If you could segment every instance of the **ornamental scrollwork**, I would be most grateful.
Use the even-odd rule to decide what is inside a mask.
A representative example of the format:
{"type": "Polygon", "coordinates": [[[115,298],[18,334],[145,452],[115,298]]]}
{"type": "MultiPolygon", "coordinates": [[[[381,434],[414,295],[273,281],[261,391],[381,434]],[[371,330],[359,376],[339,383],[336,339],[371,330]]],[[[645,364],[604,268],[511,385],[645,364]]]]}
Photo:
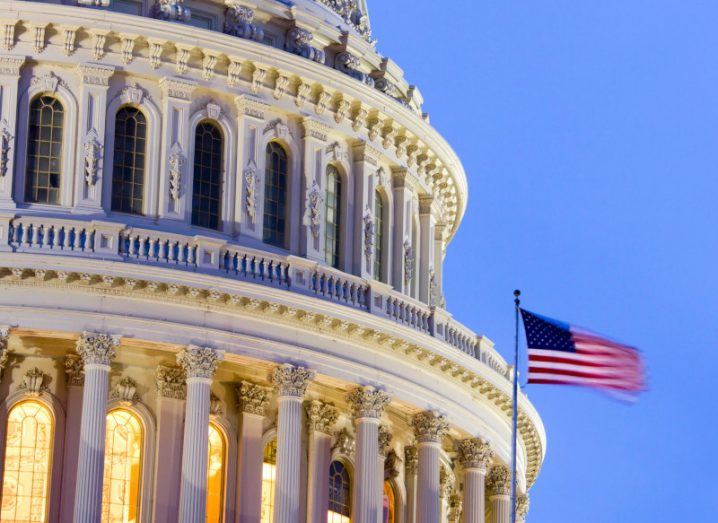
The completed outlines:
{"type": "Polygon", "coordinates": [[[280,397],[303,397],[309,384],[315,378],[315,372],[304,367],[300,367],[289,364],[284,364],[275,368],[271,376],[273,384],[277,390],[280,397]]]}
{"type": "Polygon", "coordinates": [[[463,503],[461,498],[459,494],[454,492],[449,496],[448,507],[449,509],[447,518],[449,523],[460,523],[462,514],[463,507],[463,503]]]}
{"type": "Polygon", "coordinates": [[[391,396],[386,392],[367,385],[362,387],[357,387],[348,394],[347,401],[350,405],[353,414],[355,418],[380,418],[391,400],[391,396]]]}
{"type": "Polygon", "coordinates": [[[457,447],[459,461],[464,468],[475,468],[485,470],[491,461],[494,453],[489,444],[489,443],[479,438],[473,438],[460,441],[457,447]]]}
{"type": "Polygon", "coordinates": [[[157,392],[160,397],[182,400],[186,399],[185,376],[184,370],[180,367],[159,365],[156,370],[155,376],[157,392]]]}
{"type": "Polygon", "coordinates": [[[177,354],[177,362],[184,370],[188,379],[195,378],[208,379],[212,379],[220,362],[223,358],[223,352],[207,347],[201,347],[193,345],[189,345],[177,354]]]}
{"type": "Polygon", "coordinates": [[[449,498],[454,491],[455,483],[455,477],[452,471],[445,465],[440,467],[439,473],[440,483],[440,497],[445,499],[449,498]]]}
{"type": "Polygon", "coordinates": [[[418,452],[416,446],[406,446],[404,450],[405,460],[405,475],[411,475],[416,474],[418,470],[418,452]]]}
{"type": "Polygon", "coordinates": [[[269,402],[270,396],[270,389],[247,381],[242,381],[235,389],[237,395],[239,408],[243,412],[260,416],[264,416],[266,408],[269,402]]]}
{"type": "Polygon", "coordinates": [[[120,95],[120,99],[124,105],[125,104],[140,105],[145,95],[144,91],[137,83],[133,83],[123,88],[120,95]]]}
{"type": "Polygon", "coordinates": [[[188,22],[191,18],[191,11],[188,7],[184,6],[184,0],[157,0],[157,1],[152,10],[152,17],[159,19],[169,21],[188,22]]]}
{"type": "Polygon", "coordinates": [[[504,496],[510,494],[511,475],[508,467],[501,465],[492,467],[488,475],[486,482],[487,487],[491,495],[500,495],[504,496]]]}
{"type": "Polygon", "coordinates": [[[137,396],[136,392],[137,388],[137,383],[132,378],[125,376],[118,382],[110,395],[111,399],[119,402],[125,405],[131,405],[137,401],[137,396]]]}
{"type": "Polygon", "coordinates": [[[317,400],[306,402],[305,409],[307,416],[307,423],[309,432],[316,431],[326,434],[331,435],[333,427],[337,420],[338,416],[338,411],[333,405],[317,400]]]}
{"type": "Polygon", "coordinates": [[[171,148],[168,159],[169,177],[169,189],[171,198],[175,201],[179,200],[181,193],[181,181],[184,162],[184,157],[181,145],[176,141],[171,148]]]}
{"type": "Polygon", "coordinates": [[[74,354],[69,354],[65,356],[64,364],[67,384],[71,386],[82,386],[84,383],[84,369],[81,356],[74,354]]]}
{"type": "Polygon", "coordinates": [[[325,63],[325,55],[324,51],[310,45],[310,43],[315,36],[309,31],[298,27],[294,27],[288,31],[286,38],[285,49],[289,52],[303,57],[318,63],[325,63]]]}
{"type": "Polygon", "coordinates": [[[81,357],[85,366],[90,365],[98,365],[109,366],[116,354],[116,348],[119,344],[119,337],[101,333],[97,333],[83,332],[77,341],[76,346],[76,351],[81,357]]]}
{"type": "Polygon", "coordinates": [[[390,447],[391,440],[393,439],[393,435],[390,431],[388,427],[384,425],[380,425],[378,428],[378,451],[381,457],[387,457],[389,451],[391,450],[390,447]]]}
{"type": "Polygon", "coordinates": [[[257,196],[256,191],[258,180],[257,169],[254,160],[250,159],[248,164],[243,173],[245,184],[245,207],[247,215],[253,225],[256,221],[256,208],[257,196]]]}
{"type": "Polygon", "coordinates": [[[516,514],[519,521],[524,521],[528,513],[530,506],[530,500],[528,494],[519,494],[516,499],[516,514]]]}
{"type": "Polygon", "coordinates": [[[346,456],[352,456],[354,452],[356,443],[354,437],[350,434],[346,428],[343,428],[339,431],[338,431],[335,437],[336,441],[332,449],[336,451],[340,454],[346,456]]]}
{"type": "Polygon", "coordinates": [[[417,414],[412,418],[412,424],[416,437],[419,442],[427,442],[440,443],[447,432],[449,427],[445,416],[434,412],[425,411],[417,414]]]}
{"type": "Polygon", "coordinates": [[[26,372],[22,379],[22,382],[18,388],[25,391],[31,395],[37,396],[48,389],[45,383],[46,374],[36,367],[26,372]]]}
{"type": "Polygon", "coordinates": [[[8,169],[8,165],[11,157],[11,144],[14,138],[9,125],[7,121],[4,118],[0,123],[0,177],[4,177],[7,173],[8,169]]]}
{"type": "Polygon", "coordinates": [[[367,206],[363,215],[364,231],[364,253],[367,260],[370,260],[375,250],[375,228],[374,217],[371,209],[367,206]]]}
{"type": "Polygon", "coordinates": [[[404,249],[404,278],[406,283],[412,281],[414,277],[415,261],[415,257],[414,248],[408,238],[405,240],[403,245],[404,249]]]}
{"type": "Polygon", "coordinates": [[[100,142],[99,137],[95,129],[91,129],[88,133],[83,144],[84,160],[84,178],[87,185],[91,187],[95,184],[99,176],[99,163],[102,156],[103,145],[100,142]]]}
{"type": "Polygon", "coordinates": [[[227,6],[225,20],[224,32],[230,35],[250,40],[259,41],[263,39],[264,33],[261,28],[253,24],[254,14],[254,10],[235,1],[229,0],[225,2],[227,6]]]}
{"type": "Polygon", "coordinates": [[[319,238],[321,226],[321,209],[324,198],[320,188],[316,180],[314,180],[307,194],[307,214],[306,218],[314,239],[319,238]]]}

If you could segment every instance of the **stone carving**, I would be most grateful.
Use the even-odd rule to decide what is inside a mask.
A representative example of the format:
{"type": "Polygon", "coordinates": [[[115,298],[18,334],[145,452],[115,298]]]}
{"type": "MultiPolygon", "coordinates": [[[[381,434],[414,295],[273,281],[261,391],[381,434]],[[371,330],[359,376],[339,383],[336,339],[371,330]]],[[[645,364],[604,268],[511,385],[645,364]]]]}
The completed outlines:
{"type": "Polygon", "coordinates": [[[441,305],[441,300],[439,294],[437,276],[434,268],[429,268],[429,305],[433,307],[437,307],[441,305]]]}
{"type": "Polygon", "coordinates": [[[84,158],[84,178],[87,185],[91,187],[96,183],[99,173],[99,163],[102,156],[103,147],[99,140],[99,137],[95,129],[91,129],[88,133],[83,144],[84,158]]]}
{"type": "Polygon", "coordinates": [[[450,497],[454,490],[455,483],[455,479],[454,475],[451,471],[447,466],[441,466],[439,471],[440,485],[440,497],[445,498],[445,499],[450,497]]]}
{"type": "Polygon", "coordinates": [[[324,198],[320,188],[316,180],[314,180],[307,194],[306,213],[306,223],[305,224],[309,226],[313,236],[315,239],[319,237],[321,225],[321,209],[324,198]]]}
{"type": "Polygon", "coordinates": [[[111,336],[107,334],[97,333],[83,332],[76,343],[76,351],[82,358],[84,366],[93,365],[98,365],[109,366],[116,353],[116,348],[119,344],[119,336],[111,336]]]}
{"type": "Polygon", "coordinates": [[[252,74],[252,78],[251,91],[254,94],[258,94],[260,89],[267,74],[267,69],[255,68],[252,74]]]}
{"type": "Polygon", "coordinates": [[[298,27],[294,27],[288,31],[286,38],[285,49],[292,53],[322,64],[325,62],[325,52],[312,46],[310,44],[314,37],[310,31],[298,27]]]}
{"type": "Polygon", "coordinates": [[[204,51],[204,55],[202,65],[202,77],[205,81],[209,81],[213,78],[215,73],[215,69],[219,56],[219,55],[213,52],[208,51],[204,51]]]}
{"type": "Polygon", "coordinates": [[[349,115],[351,108],[351,104],[346,100],[341,100],[335,114],[335,122],[339,123],[343,122],[349,115]]]}
{"type": "Polygon", "coordinates": [[[65,356],[64,364],[66,376],[67,384],[71,386],[82,386],[84,383],[84,368],[82,358],[76,354],[69,354],[65,356]]]}
{"type": "Polygon", "coordinates": [[[121,35],[121,59],[123,64],[127,65],[131,63],[133,59],[133,53],[137,37],[134,35],[121,35]]]}
{"type": "Polygon", "coordinates": [[[214,393],[210,393],[210,415],[215,416],[222,416],[224,412],[222,402],[220,398],[214,393]]]}
{"type": "Polygon", "coordinates": [[[397,478],[400,473],[401,460],[397,454],[394,449],[390,449],[385,459],[384,474],[384,480],[388,479],[397,478]]]}
{"type": "Polygon", "coordinates": [[[370,260],[374,252],[375,230],[374,216],[369,207],[367,206],[363,215],[364,231],[364,251],[367,261],[370,260]]]}
{"type": "Polygon", "coordinates": [[[366,40],[371,42],[371,31],[368,17],[365,12],[361,9],[361,3],[357,0],[320,0],[321,3],[328,7],[342,18],[345,22],[349,24],[366,40]]]}
{"type": "Polygon", "coordinates": [[[416,474],[418,470],[418,454],[417,450],[415,446],[408,446],[404,448],[405,458],[405,472],[406,476],[416,474]]]}
{"type": "Polygon", "coordinates": [[[225,3],[227,7],[225,17],[224,33],[238,37],[258,41],[262,41],[264,34],[263,30],[259,27],[253,24],[254,14],[254,10],[235,1],[231,0],[226,0],[225,3]]]}
{"type": "Polygon", "coordinates": [[[360,107],[357,112],[354,118],[354,122],[352,124],[352,129],[356,132],[358,132],[365,127],[366,127],[369,114],[368,108],[360,107]]]}
{"type": "Polygon", "coordinates": [[[100,60],[104,57],[105,53],[105,47],[107,32],[103,30],[95,30],[91,32],[93,38],[92,49],[93,56],[95,60],[100,60]]]}
{"type": "Polygon", "coordinates": [[[275,368],[272,374],[271,381],[278,391],[279,396],[303,397],[306,389],[315,376],[315,372],[303,367],[299,367],[289,364],[284,364],[275,368]]]}
{"type": "Polygon", "coordinates": [[[185,378],[185,373],[181,367],[159,365],[156,370],[155,376],[158,395],[164,398],[169,398],[182,400],[186,399],[185,378]]]}
{"type": "Polygon", "coordinates": [[[22,379],[22,382],[18,389],[27,391],[31,395],[38,395],[42,392],[48,390],[44,383],[45,381],[45,374],[38,368],[36,367],[26,372],[22,379]]]}
{"type": "Polygon", "coordinates": [[[462,514],[463,507],[463,503],[461,498],[459,494],[455,492],[449,495],[448,508],[448,523],[460,523],[462,514]]]}
{"type": "Polygon", "coordinates": [[[216,103],[208,102],[206,106],[205,105],[205,110],[207,118],[215,120],[219,119],[222,113],[222,107],[216,103]]]}
{"type": "Polygon", "coordinates": [[[10,351],[8,347],[9,341],[9,327],[2,326],[4,327],[0,327],[0,377],[7,363],[10,351]]]}
{"type": "Polygon", "coordinates": [[[224,352],[213,349],[209,347],[201,347],[193,345],[189,345],[177,354],[177,363],[184,369],[187,379],[198,378],[210,380],[212,379],[220,362],[223,358],[224,352]]]}
{"type": "Polygon", "coordinates": [[[364,83],[370,86],[374,86],[374,80],[367,74],[359,70],[360,62],[359,58],[346,51],[336,54],[335,61],[335,69],[364,83]]]}
{"type": "Polygon", "coordinates": [[[441,441],[447,432],[449,427],[445,416],[434,412],[425,411],[417,414],[412,418],[412,424],[416,436],[419,442],[441,443],[441,441]]]}
{"type": "Polygon", "coordinates": [[[381,456],[386,457],[390,449],[390,444],[393,437],[388,427],[384,425],[380,425],[378,428],[378,451],[381,456]]]}
{"type": "Polygon", "coordinates": [[[530,500],[528,494],[519,494],[516,499],[516,509],[517,521],[521,522],[525,521],[527,515],[530,507],[530,500]]]}
{"type": "Polygon", "coordinates": [[[257,169],[254,160],[250,159],[248,164],[243,173],[245,184],[245,207],[247,215],[253,225],[256,223],[256,199],[257,201],[256,189],[258,181],[257,169]]]}
{"type": "Polygon", "coordinates": [[[353,414],[355,418],[381,418],[384,411],[390,402],[391,396],[384,391],[378,390],[370,385],[355,388],[347,395],[347,401],[350,405],[353,414]]]}
{"type": "Polygon", "coordinates": [[[31,83],[32,87],[39,86],[44,92],[54,93],[56,92],[58,85],[60,85],[60,80],[52,71],[47,74],[42,76],[32,78],[31,83]]]}
{"type": "Polygon", "coordinates": [[[346,456],[352,456],[354,452],[355,448],[355,441],[351,434],[347,430],[346,428],[342,428],[336,435],[336,442],[332,449],[336,451],[340,454],[346,456]]]}
{"type": "Polygon", "coordinates": [[[404,249],[404,277],[406,284],[413,280],[414,275],[415,261],[414,249],[411,243],[408,238],[405,240],[403,245],[404,249]]]}
{"type": "Polygon", "coordinates": [[[333,405],[317,400],[305,402],[305,409],[307,416],[308,431],[316,431],[331,435],[333,427],[338,417],[338,411],[333,405]]]}
{"type": "Polygon", "coordinates": [[[227,75],[227,82],[230,87],[236,87],[240,83],[241,79],[241,75],[242,61],[239,59],[230,56],[230,62],[228,66],[227,75]]]}
{"type": "Polygon", "coordinates": [[[247,413],[261,416],[265,416],[265,410],[268,405],[270,398],[270,389],[247,381],[242,381],[235,389],[238,399],[238,405],[241,411],[247,413]]]}
{"type": "Polygon", "coordinates": [[[339,142],[334,142],[327,147],[326,151],[331,154],[334,161],[340,162],[344,161],[344,162],[348,161],[349,157],[347,153],[339,142]]]}
{"type": "Polygon", "coordinates": [[[311,91],[311,85],[302,81],[297,88],[297,93],[295,99],[295,103],[297,107],[302,107],[304,104],[311,91]]]}
{"type": "Polygon", "coordinates": [[[188,7],[184,6],[183,0],[157,0],[157,1],[152,10],[152,16],[158,19],[170,21],[187,22],[191,19],[191,11],[188,7]]]}
{"type": "Polygon", "coordinates": [[[273,94],[274,98],[278,100],[282,98],[286,93],[289,86],[290,79],[286,76],[281,75],[276,78],[275,87],[273,94]]]}
{"type": "Polygon", "coordinates": [[[479,438],[461,440],[457,446],[459,463],[465,468],[476,468],[485,470],[491,461],[494,454],[489,444],[485,441],[479,438]]]}
{"type": "Polygon", "coordinates": [[[368,137],[371,141],[375,141],[379,138],[381,134],[382,126],[383,125],[381,121],[377,119],[378,120],[373,120],[369,127],[368,137]]]}
{"type": "Polygon", "coordinates": [[[131,405],[137,401],[137,397],[136,392],[137,384],[132,378],[125,376],[116,385],[114,391],[110,394],[110,398],[126,405],[131,405]]]}
{"type": "Polygon", "coordinates": [[[181,193],[181,185],[182,171],[184,163],[184,158],[181,146],[177,141],[171,147],[168,159],[169,177],[169,190],[171,198],[175,201],[179,200],[181,193]]]}
{"type": "Polygon", "coordinates": [[[290,134],[289,127],[279,118],[278,118],[268,123],[264,130],[264,133],[272,132],[276,138],[283,139],[287,138],[290,134]]]}
{"type": "Polygon", "coordinates": [[[9,161],[11,157],[11,144],[14,139],[8,123],[4,118],[0,123],[0,177],[4,177],[7,173],[9,161]]]}
{"type": "Polygon", "coordinates": [[[486,481],[486,484],[490,494],[498,496],[500,495],[505,496],[510,495],[511,475],[508,467],[502,465],[498,465],[491,468],[486,481]]]}
{"type": "Polygon", "coordinates": [[[160,67],[162,62],[161,57],[163,50],[165,41],[161,40],[150,39],[148,40],[149,48],[149,58],[150,64],[153,69],[156,69],[160,67]]]}
{"type": "Polygon", "coordinates": [[[71,55],[75,52],[76,44],[76,40],[77,30],[80,28],[76,26],[66,26],[62,28],[64,35],[64,53],[67,57],[71,55]]]}
{"type": "Polygon", "coordinates": [[[138,86],[136,82],[124,87],[120,95],[120,98],[123,104],[141,105],[144,95],[143,89],[138,86]]]}
{"type": "Polygon", "coordinates": [[[316,107],[316,113],[320,115],[324,113],[328,107],[328,105],[331,101],[332,96],[329,92],[323,91],[319,96],[316,107]]]}

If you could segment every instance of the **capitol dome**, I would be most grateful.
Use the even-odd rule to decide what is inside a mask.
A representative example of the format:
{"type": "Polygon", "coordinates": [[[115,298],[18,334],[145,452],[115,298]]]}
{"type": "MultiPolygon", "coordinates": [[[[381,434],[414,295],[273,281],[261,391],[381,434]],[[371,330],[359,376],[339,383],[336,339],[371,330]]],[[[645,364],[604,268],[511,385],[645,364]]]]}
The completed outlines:
{"type": "MultiPolygon", "coordinates": [[[[0,318],[0,468],[2,475],[0,518],[3,522],[370,523],[509,522],[512,369],[485,336],[473,332],[453,318],[444,301],[442,261],[465,211],[469,189],[460,159],[428,121],[419,89],[407,83],[399,66],[379,53],[364,0],[11,0],[0,3],[0,318]]],[[[526,396],[519,397],[517,500],[519,520],[526,519],[528,496],[545,456],[546,438],[540,417],[526,396]]]]}

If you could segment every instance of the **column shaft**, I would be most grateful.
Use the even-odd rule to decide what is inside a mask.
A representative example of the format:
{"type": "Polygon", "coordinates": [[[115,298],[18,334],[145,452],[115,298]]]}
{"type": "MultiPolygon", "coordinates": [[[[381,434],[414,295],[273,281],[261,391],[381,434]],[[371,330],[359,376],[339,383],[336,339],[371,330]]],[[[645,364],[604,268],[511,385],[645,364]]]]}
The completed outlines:
{"type": "Polygon", "coordinates": [[[237,495],[237,523],[259,523],[261,515],[263,457],[264,450],[262,442],[263,416],[241,412],[241,422],[239,444],[237,495]]]}
{"type": "Polygon", "coordinates": [[[176,493],[180,492],[182,473],[182,460],[183,430],[185,407],[185,401],[181,399],[160,397],[157,403],[158,407],[157,418],[157,448],[155,481],[154,512],[153,523],[173,523],[179,520],[179,501],[176,493]]]}
{"type": "Polygon", "coordinates": [[[274,523],[299,523],[301,472],[300,468],[301,438],[301,397],[291,396],[279,396],[278,402],[277,455],[275,492],[274,523]]]}
{"type": "Polygon", "coordinates": [[[355,481],[353,493],[353,513],[352,522],[357,523],[377,523],[381,502],[378,496],[378,491],[376,484],[378,477],[378,434],[379,418],[356,418],[356,424],[355,481]]]}
{"type": "Polygon", "coordinates": [[[511,518],[510,509],[510,495],[491,495],[490,499],[492,506],[492,512],[491,523],[509,523],[511,518]]]}
{"type": "Polygon", "coordinates": [[[440,444],[436,442],[421,442],[417,445],[418,453],[418,474],[416,519],[417,523],[435,523],[439,521],[441,509],[440,490],[440,444]]]}
{"type": "Polygon", "coordinates": [[[307,521],[309,523],[326,523],[328,507],[329,487],[329,479],[328,474],[331,458],[331,437],[327,434],[317,431],[312,431],[309,443],[309,459],[307,521]]]}
{"type": "Polygon", "coordinates": [[[405,523],[416,523],[416,510],[417,476],[416,472],[412,473],[407,473],[405,477],[405,485],[407,494],[406,507],[406,514],[405,523]]]}
{"type": "Polygon", "coordinates": [[[465,468],[464,473],[463,519],[463,523],[484,523],[485,519],[485,470],[474,468],[465,468]]]}
{"type": "Polygon", "coordinates": [[[63,467],[62,476],[61,517],[61,521],[72,521],[77,478],[77,468],[70,465],[78,462],[82,409],[83,387],[75,385],[70,385],[67,390],[67,414],[65,422],[65,436],[63,448],[64,453],[63,462],[66,466],[63,467]]]}

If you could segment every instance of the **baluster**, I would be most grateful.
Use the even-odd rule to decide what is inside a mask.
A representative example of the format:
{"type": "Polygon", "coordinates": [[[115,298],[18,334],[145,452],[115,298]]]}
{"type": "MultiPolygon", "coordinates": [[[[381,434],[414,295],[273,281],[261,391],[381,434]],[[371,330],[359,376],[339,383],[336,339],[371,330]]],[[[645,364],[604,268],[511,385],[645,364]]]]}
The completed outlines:
{"type": "Polygon", "coordinates": [[[178,244],[178,259],[179,263],[186,263],[187,258],[186,254],[185,249],[188,246],[185,244],[178,244]]]}

